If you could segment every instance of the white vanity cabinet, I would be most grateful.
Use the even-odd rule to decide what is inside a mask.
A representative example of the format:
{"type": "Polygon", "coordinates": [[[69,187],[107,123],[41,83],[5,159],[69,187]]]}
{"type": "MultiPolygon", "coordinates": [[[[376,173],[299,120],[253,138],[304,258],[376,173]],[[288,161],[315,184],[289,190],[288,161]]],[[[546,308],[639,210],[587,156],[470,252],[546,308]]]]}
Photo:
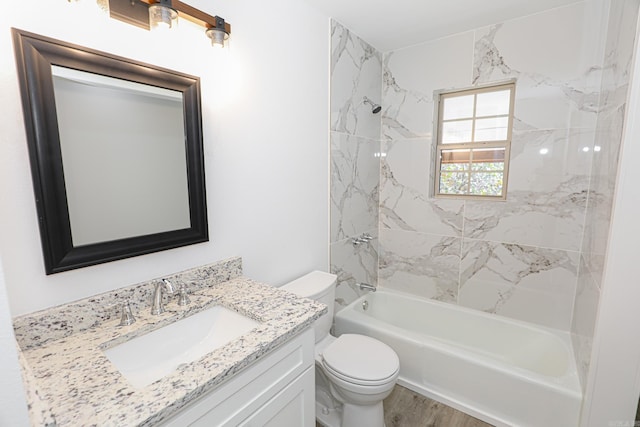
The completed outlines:
{"type": "Polygon", "coordinates": [[[282,427],[315,427],[314,346],[314,338],[313,327],[308,329],[260,358],[218,387],[191,403],[168,420],[161,424],[162,427],[179,427],[244,426],[259,427],[263,426],[282,427]]]}

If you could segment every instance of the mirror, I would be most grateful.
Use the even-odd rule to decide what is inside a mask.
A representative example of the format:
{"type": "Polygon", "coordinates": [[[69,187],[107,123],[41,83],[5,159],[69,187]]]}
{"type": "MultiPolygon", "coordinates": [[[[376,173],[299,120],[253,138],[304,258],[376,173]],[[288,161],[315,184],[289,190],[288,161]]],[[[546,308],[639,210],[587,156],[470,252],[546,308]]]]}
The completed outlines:
{"type": "Polygon", "coordinates": [[[201,242],[208,241],[199,78],[14,29],[13,33],[39,224],[46,270],[48,274],[201,242]]]}
{"type": "Polygon", "coordinates": [[[54,93],[73,245],[77,246],[186,228],[190,226],[185,146],[184,141],[183,108],[182,93],[79,71],[54,65],[52,69],[54,93]]]}

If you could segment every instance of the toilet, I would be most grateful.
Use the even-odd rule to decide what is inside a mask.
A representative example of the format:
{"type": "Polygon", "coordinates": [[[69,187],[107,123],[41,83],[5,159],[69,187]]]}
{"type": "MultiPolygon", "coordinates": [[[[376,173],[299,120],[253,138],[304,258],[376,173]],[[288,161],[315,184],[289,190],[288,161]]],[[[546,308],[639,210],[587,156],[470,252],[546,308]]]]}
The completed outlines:
{"type": "Polygon", "coordinates": [[[382,402],[392,391],[399,373],[399,360],[395,351],[385,344],[373,338],[357,334],[346,334],[336,337],[329,334],[333,319],[336,282],[336,275],[319,271],[314,271],[280,287],[297,295],[321,302],[328,306],[328,312],[314,323],[316,374],[316,419],[326,427],[384,427],[383,406],[382,402]]]}

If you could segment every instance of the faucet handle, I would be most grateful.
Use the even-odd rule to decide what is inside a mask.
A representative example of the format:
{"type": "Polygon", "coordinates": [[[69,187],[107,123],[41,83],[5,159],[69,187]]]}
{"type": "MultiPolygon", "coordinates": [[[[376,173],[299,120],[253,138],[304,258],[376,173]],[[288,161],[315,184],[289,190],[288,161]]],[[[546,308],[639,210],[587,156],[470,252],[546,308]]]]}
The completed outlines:
{"type": "Polygon", "coordinates": [[[121,303],[121,317],[120,321],[119,326],[128,326],[136,322],[135,316],[134,318],[131,307],[129,301],[128,301],[121,303]]]}
{"type": "Polygon", "coordinates": [[[181,306],[185,306],[190,304],[190,298],[188,297],[188,293],[187,288],[185,283],[181,283],[178,292],[179,292],[178,299],[178,305],[181,306]]]}

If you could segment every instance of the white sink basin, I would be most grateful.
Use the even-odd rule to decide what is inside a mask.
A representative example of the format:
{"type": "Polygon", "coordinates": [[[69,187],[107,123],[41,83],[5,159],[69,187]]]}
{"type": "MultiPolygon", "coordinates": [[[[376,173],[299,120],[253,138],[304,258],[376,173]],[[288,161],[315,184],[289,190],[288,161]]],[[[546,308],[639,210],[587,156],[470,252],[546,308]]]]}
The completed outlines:
{"type": "Polygon", "coordinates": [[[208,309],[144,335],[103,351],[108,358],[134,387],[142,388],[171,373],[181,364],[192,362],[238,338],[256,327],[260,323],[222,306],[215,306],[208,309]]]}

